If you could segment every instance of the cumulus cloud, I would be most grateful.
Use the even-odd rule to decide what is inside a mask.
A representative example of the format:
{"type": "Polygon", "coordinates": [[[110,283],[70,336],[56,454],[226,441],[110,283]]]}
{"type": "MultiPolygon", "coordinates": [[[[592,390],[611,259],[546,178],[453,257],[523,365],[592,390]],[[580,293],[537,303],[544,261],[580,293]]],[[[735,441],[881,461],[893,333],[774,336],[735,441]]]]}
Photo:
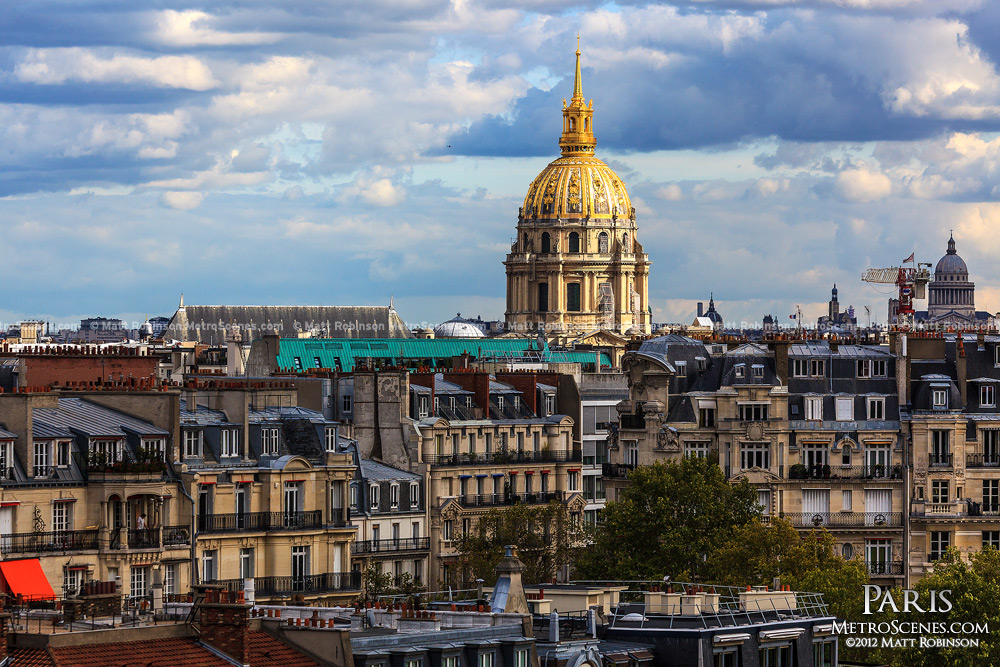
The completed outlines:
{"type": "Polygon", "coordinates": [[[181,210],[190,210],[198,207],[201,203],[204,197],[201,193],[188,191],[168,191],[161,195],[161,203],[170,208],[181,210]]]}
{"type": "Polygon", "coordinates": [[[174,56],[146,57],[116,53],[104,57],[89,49],[77,48],[59,49],[32,49],[14,68],[14,76],[21,82],[49,85],[61,84],[71,80],[86,82],[126,84],[142,84],[170,88],[181,88],[198,91],[210,90],[218,85],[209,67],[195,56],[174,56]]]}
{"type": "Polygon", "coordinates": [[[268,32],[231,32],[216,30],[212,26],[216,19],[205,12],[196,10],[164,10],[157,15],[155,29],[152,34],[153,39],[166,45],[183,47],[204,46],[260,45],[276,42],[281,38],[280,33],[268,32]]]}
{"type": "Polygon", "coordinates": [[[836,176],[836,189],[839,196],[848,201],[861,203],[868,202],[887,197],[892,192],[892,182],[885,174],[865,168],[847,169],[836,176]]]}

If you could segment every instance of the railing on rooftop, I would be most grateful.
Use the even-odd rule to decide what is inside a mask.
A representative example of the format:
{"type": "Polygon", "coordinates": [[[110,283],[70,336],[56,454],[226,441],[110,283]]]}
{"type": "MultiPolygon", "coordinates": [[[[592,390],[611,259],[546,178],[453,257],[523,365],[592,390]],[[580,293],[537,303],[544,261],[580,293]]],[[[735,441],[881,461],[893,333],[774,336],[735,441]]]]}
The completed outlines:
{"type": "Polygon", "coordinates": [[[99,548],[99,530],[95,529],[85,530],[55,531],[28,533],[15,533],[0,536],[0,554],[16,554],[46,552],[59,552],[78,551],[95,549],[99,548]]]}
{"type": "Polygon", "coordinates": [[[351,544],[351,555],[365,554],[390,553],[404,551],[425,550],[429,550],[430,546],[430,537],[414,538],[384,539],[377,540],[357,541],[351,544]]]}
{"type": "Polygon", "coordinates": [[[224,533],[293,530],[303,530],[318,529],[323,527],[321,509],[311,511],[273,512],[258,512],[202,515],[197,517],[198,533],[224,533]]]}
{"type": "Polygon", "coordinates": [[[425,462],[433,465],[444,466],[455,466],[493,464],[510,464],[560,462],[581,461],[581,450],[541,450],[537,451],[527,450],[518,451],[510,449],[484,453],[469,453],[430,455],[424,457],[425,462]]]}

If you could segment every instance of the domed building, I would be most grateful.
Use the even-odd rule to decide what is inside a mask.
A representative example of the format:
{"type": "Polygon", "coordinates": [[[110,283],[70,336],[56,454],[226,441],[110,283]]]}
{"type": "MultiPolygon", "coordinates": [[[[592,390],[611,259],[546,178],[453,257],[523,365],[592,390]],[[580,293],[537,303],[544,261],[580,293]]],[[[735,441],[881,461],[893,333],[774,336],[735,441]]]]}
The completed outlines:
{"type": "Polygon", "coordinates": [[[460,312],[456,317],[440,324],[433,330],[434,338],[453,338],[476,339],[485,337],[485,333],[482,328],[473,321],[462,318],[460,312]]]}
{"type": "Polygon", "coordinates": [[[946,254],[940,259],[935,268],[934,279],[928,284],[928,321],[950,324],[962,324],[971,323],[976,317],[974,297],[975,285],[969,281],[969,273],[966,263],[957,253],[955,241],[952,234],[948,241],[946,254]]]}
{"type": "Polygon", "coordinates": [[[637,239],[635,213],[624,184],[611,168],[594,156],[596,142],[593,124],[593,100],[588,104],[583,97],[578,47],[572,101],[563,103],[563,131],[559,141],[562,156],[549,164],[531,183],[518,216],[517,237],[506,260],[507,289],[506,322],[510,332],[582,333],[602,329],[620,333],[632,330],[650,334],[651,316],[648,300],[648,259],[637,239]]]}

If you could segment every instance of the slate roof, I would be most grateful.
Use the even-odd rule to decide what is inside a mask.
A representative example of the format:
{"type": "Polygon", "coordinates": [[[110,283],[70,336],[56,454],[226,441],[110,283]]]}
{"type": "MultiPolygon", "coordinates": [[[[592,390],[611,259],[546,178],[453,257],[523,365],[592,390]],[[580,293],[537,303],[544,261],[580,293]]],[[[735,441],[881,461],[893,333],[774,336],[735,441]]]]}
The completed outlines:
{"type": "Polygon", "coordinates": [[[370,481],[418,481],[422,478],[420,475],[403,470],[369,459],[361,458],[360,463],[361,473],[364,478],[370,481]]]}
{"type": "Polygon", "coordinates": [[[326,338],[412,338],[412,334],[394,310],[384,306],[255,306],[189,305],[176,310],[163,337],[185,342],[194,341],[219,345],[225,344],[225,329],[238,325],[245,341],[262,338],[265,333],[275,332],[280,336],[294,336],[300,331],[321,331],[326,338]]]}
{"type": "Polygon", "coordinates": [[[141,435],[154,436],[168,436],[169,432],[150,423],[106,407],[97,405],[79,398],[58,398],[58,408],[37,408],[33,410],[33,423],[52,429],[72,429],[83,433],[89,437],[107,437],[120,438],[126,436],[126,429],[141,435]]]}

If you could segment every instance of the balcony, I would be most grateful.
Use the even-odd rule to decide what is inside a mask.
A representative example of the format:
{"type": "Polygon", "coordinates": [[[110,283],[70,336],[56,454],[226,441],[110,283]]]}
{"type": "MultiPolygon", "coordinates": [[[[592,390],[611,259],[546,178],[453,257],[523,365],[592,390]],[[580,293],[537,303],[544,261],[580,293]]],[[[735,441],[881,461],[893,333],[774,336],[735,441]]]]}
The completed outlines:
{"type": "Polygon", "coordinates": [[[929,456],[928,462],[930,467],[939,468],[951,468],[953,465],[953,454],[934,453],[932,452],[929,456]]]}
{"type": "Polygon", "coordinates": [[[873,577],[902,576],[904,572],[904,565],[902,561],[870,561],[865,563],[866,569],[869,575],[873,577]]]}
{"type": "Polygon", "coordinates": [[[624,464],[610,463],[604,463],[602,466],[602,477],[606,479],[627,479],[628,473],[636,468],[636,464],[622,463],[624,464]]]}
{"type": "Polygon", "coordinates": [[[495,452],[479,453],[466,453],[447,455],[429,455],[425,457],[425,462],[438,466],[472,466],[479,465],[502,464],[543,463],[554,462],[576,462],[581,461],[581,450],[568,451],[564,450],[548,451],[543,450],[537,451],[500,450],[495,452]]]}
{"type": "Polygon", "coordinates": [[[820,465],[808,466],[800,464],[789,466],[787,479],[854,479],[865,480],[869,479],[890,480],[903,480],[903,466],[898,464],[893,465],[839,466],[820,465]]]}
{"type": "Polygon", "coordinates": [[[99,529],[90,530],[59,531],[28,533],[17,533],[0,536],[0,553],[6,554],[19,554],[49,552],[68,552],[73,551],[96,550],[99,546],[99,529]]]}
{"type": "Polygon", "coordinates": [[[619,428],[623,430],[627,429],[632,430],[645,430],[645,415],[640,415],[622,414],[619,419],[619,428]]]}
{"type": "Polygon", "coordinates": [[[160,547],[160,537],[158,529],[153,529],[147,528],[145,529],[129,529],[127,538],[128,540],[128,547],[131,549],[151,549],[160,547]]]}
{"type": "Polygon", "coordinates": [[[189,525],[176,525],[174,526],[164,526],[162,530],[163,532],[163,543],[164,547],[185,546],[191,544],[191,530],[189,525]]]}
{"type": "Polygon", "coordinates": [[[996,454],[968,454],[966,458],[966,468],[1000,468],[1000,455],[996,454]]]}
{"type": "MultiPolygon", "coordinates": [[[[305,595],[313,595],[327,593],[360,591],[362,583],[362,572],[339,572],[312,575],[290,576],[268,576],[254,578],[255,594],[257,598],[298,594],[305,595]]],[[[244,579],[230,579],[228,580],[215,580],[208,583],[224,586],[227,590],[236,591],[244,589],[244,579]]]]}
{"type": "Polygon", "coordinates": [[[795,527],[880,527],[902,527],[902,512],[839,512],[835,513],[825,512],[804,512],[802,513],[784,513],[784,517],[795,527]]]}
{"type": "Polygon", "coordinates": [[[430,537],[423,537],[421,538],[410,538],[375,540],[359,541],[352,543],[351,548],[352,555],[372,554],[395,553],[409,551],[425,551],[430,549],[430,537]]]}
{"type": "Polygon", "coordinates": [[[287,530],[315,530],[323,527],[322,514],[321,509],[311,511],[281,512],[259,512],[224,514],[211,514],[197,517],[198,532],[202,534],[276,531],[287,530]]]}

